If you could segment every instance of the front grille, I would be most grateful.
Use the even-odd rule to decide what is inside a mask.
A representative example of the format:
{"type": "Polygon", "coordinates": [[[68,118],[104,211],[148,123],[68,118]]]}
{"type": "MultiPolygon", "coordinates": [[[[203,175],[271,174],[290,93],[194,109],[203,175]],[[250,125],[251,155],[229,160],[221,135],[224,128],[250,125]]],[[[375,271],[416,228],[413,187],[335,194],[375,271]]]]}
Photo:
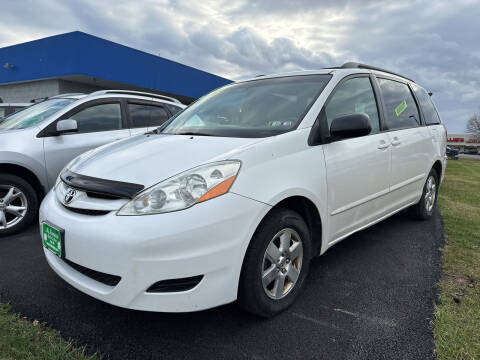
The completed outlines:
{"type": "Polygon", "coordinates": [[[105,199],[108,200],[116,200],[121,199],[121,197],[113,195],[102,194],[93,192],[86,191],[87,196],[91,198],[105,199]]]}
{"type": "Polygon", "coordinates": [[[111,211],[109,210],[100,210],[84,209],[68,207],[64,205],[64,207],[70,211],[80,214],[92,216],[99,216],[108,214],[111,211]]]}
{"type": "Polygon", "coordinates": [[[112,286],[116,286],[120,282],[121,278],[120,276],[112,275],[93,270],[80,265],[73,262],[67,259],[64,259],[64,262],[77,271],[86,276],[92,279],[102,283],[106,285],[112,286]]]}
{"type": "Polygon", "coordinates": [[[150,286],[147,290],[147,292],[154,293],[158,293],[177,292],[186,291],[192,289],[199,284],[203,277],[203,275],[196,276],[190,277],[185,278],[173,279],[159,281],[150,286]]]}

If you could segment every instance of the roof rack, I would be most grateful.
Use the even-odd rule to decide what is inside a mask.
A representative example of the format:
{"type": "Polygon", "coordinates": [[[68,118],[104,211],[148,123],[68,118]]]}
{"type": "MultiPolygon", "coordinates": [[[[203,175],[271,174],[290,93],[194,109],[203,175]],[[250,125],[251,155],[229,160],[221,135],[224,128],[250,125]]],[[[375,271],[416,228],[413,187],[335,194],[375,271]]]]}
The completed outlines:
{"type": "Polygon", "coordinates": [[[346,62],[348,63],[344,63],[341,67],[342,69],[349,68],[359,68],[373,70],[379,71],[391,74],[408,80],[412,82],[416,82],[415,81],[407,77],[394,72],[377,67],[372,66],[355,62],[346,62]]]}
{"type": "Polygon", "coordinates": [[[67,96],[72,96],[87,95],[84,93],[61,93],[63,94],[58,94],[51,97],[48,98],[61,98],[67,96]]]}
{"type": "Polygon", "coordinates": [[[165,100],[177,103],[182,104],[179,100],[172,97],[150,93],[137,91],[125,90],[102,90],[91,93],[91,95],[107,94],[132,95],[149,97],[158,99],[165,100]]]}
{"type": "Polygon", "coordinates": [[[35,98],[30,100],[30,103],[36,103],[44,101],[50,98],[46,97],[38,97],[40,98],[35,98]]]}

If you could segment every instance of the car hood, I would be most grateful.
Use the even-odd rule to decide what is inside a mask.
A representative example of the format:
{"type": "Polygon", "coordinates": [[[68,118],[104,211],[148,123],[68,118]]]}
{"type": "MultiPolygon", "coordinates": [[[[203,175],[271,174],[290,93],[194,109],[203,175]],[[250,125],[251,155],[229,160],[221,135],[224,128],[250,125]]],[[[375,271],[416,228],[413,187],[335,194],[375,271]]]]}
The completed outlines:
{"type": "Polygon", "coordinates": [[[241,138],[151,134],[137,136],[105,145],[83,155],[69,167],[72,172],[88,176],[111,180],[141,184],[148,187],[184,171],[206,163],[234,158],[235,154],[263,140],[258,138],[241,138]]]}
{"type": "MultiPolygon", "coordinates": [[[[32,131],[38,131],[38,127],[34,126],[32,126],[32,127],[20,129],[4,129],[0,128],[0,136],[5,136],[10,135],[10,136],[14,133],[32,131]]],[[[0,122],[1,124],[1,120],[0,122]]]]}

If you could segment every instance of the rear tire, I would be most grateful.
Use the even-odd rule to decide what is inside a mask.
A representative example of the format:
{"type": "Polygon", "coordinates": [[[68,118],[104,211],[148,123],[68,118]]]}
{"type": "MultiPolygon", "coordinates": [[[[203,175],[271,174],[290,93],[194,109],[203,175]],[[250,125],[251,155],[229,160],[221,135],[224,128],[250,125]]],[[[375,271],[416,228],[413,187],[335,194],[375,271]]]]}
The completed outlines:
{"type": "Polygon", "coordinates": [[[38,209],[38,197],[32,186],[25,180],[15,175],[7,174],[0,174],[0,237],[16,233],[26,228],[34,219],[38,209]]]}
{"type": "Polygon", "coordinates": [[[272,210],[257,228],[245,256],[240,278],[238,294],[238,303],[241,308],[255,315],[263,317],[271,317],[287,309],[294,301],[302,289],[309,270],[310,261],[312,256],[312,248],[309,230],[305,222],[299,214],[288,209],[278,208],[272,210]]]}
{"type": "Polygon", "coordinates": [[[430,218],[435,208],[437,201],[439,179],[438,175],[435,169],[431,169],[423,188],[422,196],[419,202],[415,205],[411,206],[408,210],[410,217],[417,220],[426,220],[430,218]]]}

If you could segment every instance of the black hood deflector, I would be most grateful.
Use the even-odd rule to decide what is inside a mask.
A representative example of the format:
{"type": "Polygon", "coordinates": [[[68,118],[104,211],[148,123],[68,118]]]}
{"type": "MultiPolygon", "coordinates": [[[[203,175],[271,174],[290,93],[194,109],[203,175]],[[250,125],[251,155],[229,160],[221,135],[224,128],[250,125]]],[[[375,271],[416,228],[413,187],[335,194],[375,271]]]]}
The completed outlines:
{"type": "Polygon", "coordinates": [[[92,193],[104,195],[121,198],[132,198],[137,194],[144,189],[144,185],[110,180],[91,177],[75,173],[68,170],[61,174],[61,178],[64,183],[73,188],[92,193]]]}

